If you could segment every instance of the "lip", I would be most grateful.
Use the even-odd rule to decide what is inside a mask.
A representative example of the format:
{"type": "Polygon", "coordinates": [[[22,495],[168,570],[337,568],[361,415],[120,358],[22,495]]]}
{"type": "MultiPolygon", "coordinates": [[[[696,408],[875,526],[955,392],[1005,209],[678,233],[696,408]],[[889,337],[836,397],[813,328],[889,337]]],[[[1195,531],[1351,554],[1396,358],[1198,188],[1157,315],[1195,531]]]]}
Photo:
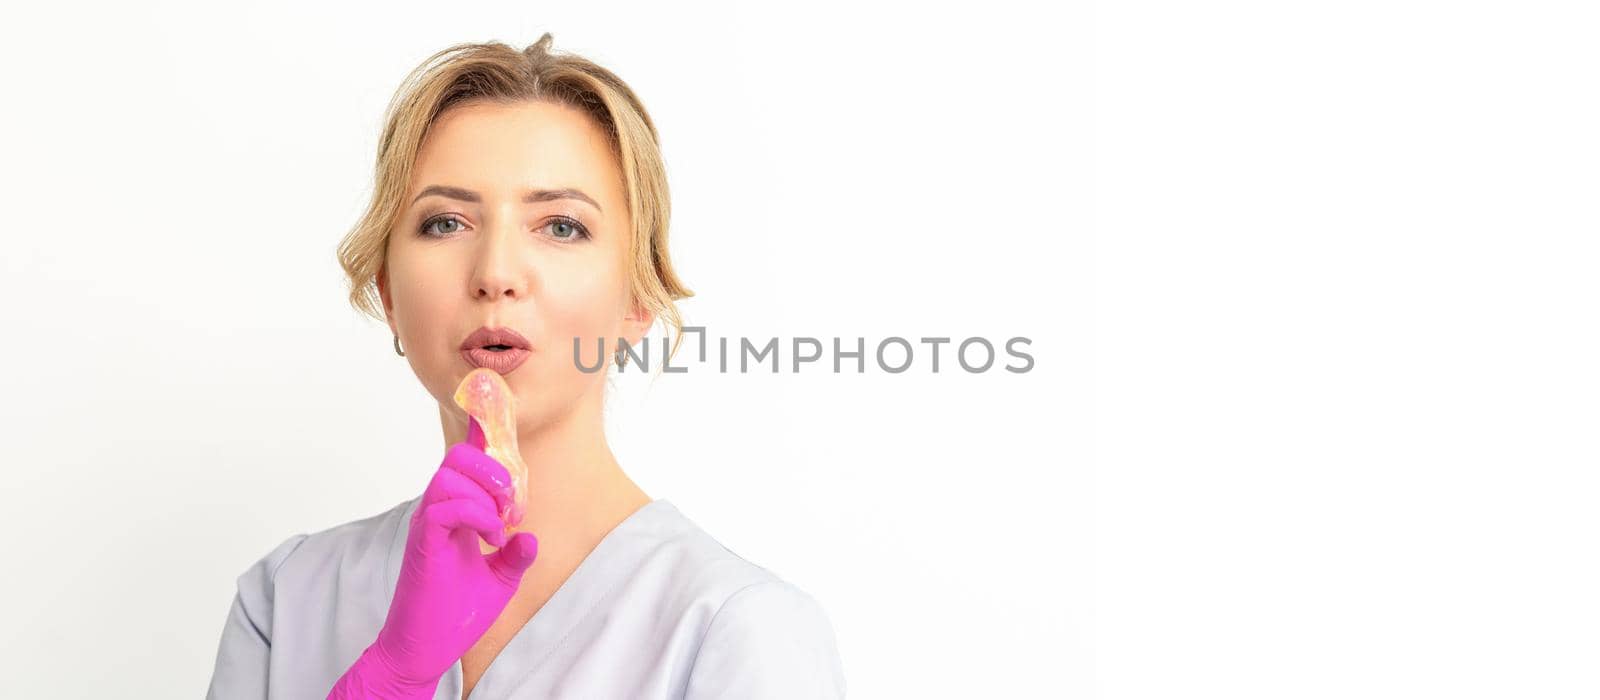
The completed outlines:
{"type": "Polygon", "coordinates": [[[508,374],[518,367],[531,355],[531,351],[519,348],[515,348],[502,351],[495,351],[482,348],[471,348],[460,351],[462,356],[471,366],[490,369],[502,375],[508,374]]]}
{"type": "Polygon", "coordinates": [[[502,375],[510,373],[522,364],[531,353],[531,344],[522,336],[510,328],[492,328],[485,326],[473,331],[463,342],[460,349],[461,355],[466,362],[475,367],[488,368],[502,375]],[[485,348],[490,345],[504,345],[511,349],[496,351],[485,348]]]}
{"type": "Polygon", "coordinates": [[[485,326],[477,329],[470,334],[463,342],[459,349],[464,350],[498,344],[531,351],[531,345],[525,338],[515,331],[509,328],[493,328],[485,326]]]}

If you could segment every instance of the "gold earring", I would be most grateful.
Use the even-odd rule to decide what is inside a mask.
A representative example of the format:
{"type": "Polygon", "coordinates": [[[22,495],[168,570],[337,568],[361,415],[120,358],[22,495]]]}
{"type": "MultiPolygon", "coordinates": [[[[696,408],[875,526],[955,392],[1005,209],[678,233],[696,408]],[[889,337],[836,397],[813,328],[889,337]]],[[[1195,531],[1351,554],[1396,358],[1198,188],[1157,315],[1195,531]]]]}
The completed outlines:
{"type": "Polygon", "coordinates": [[[401,348],[399,340],[397,334],[396,334],[393,341],[394,349],[397,355],[398,355],[404,358],[405,354],[401,348]]]}

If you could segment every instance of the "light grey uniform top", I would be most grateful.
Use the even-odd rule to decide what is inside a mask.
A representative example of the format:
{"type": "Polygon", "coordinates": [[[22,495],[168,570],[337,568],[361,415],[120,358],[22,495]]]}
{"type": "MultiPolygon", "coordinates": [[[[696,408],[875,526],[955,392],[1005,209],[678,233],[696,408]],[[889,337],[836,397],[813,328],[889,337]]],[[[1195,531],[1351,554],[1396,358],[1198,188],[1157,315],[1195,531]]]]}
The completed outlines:
{"type": "MultiPolygon", "coordinates": [[[[636,511],[607,534],[544,605],[525,624],[484,671],[469,700],[517,698],[843,698],[846,682],[832,626],[821,605],[808,593],[727,549],[665,500],[658,498],[636,511]]],[[[289,537],[237,578],[237,592],[223,629],[207,697],[211,700],[325,698],[335,682],[374,639],[384,622],[397,582],[410,518],[420,496],[382,513],[322,531],[289,537]]],[[[441,679],[435,700],[461,700],[463,687],[462,665],[458,660],[441,679]]]]}

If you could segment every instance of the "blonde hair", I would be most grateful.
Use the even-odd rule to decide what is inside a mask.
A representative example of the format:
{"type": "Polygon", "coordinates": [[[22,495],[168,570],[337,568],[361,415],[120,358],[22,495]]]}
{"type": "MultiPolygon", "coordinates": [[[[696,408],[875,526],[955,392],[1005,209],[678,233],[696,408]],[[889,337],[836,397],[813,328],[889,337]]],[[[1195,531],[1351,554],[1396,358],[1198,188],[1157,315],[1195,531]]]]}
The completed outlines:
{"type": "Polygon", "coordinates": [[[681,339],[682,321],[674,301],[693,296],[676,275],[668,253],[669,191],[655,127],[638,96],[614,73],[578,55],[551,52],[552,35],[548,33],[521,51],[498,41],[456,44],[435,53],[410,73],[388,106],[377,155],[374,191],[364,214],[338,246],[338,259],[348,278],[350,303],[359,311],[382,322],[386,319],[375,281],[384,264],[390,233],[399,217],[418,151],[432,123],[449,107],[470,99],[509,103],[533,100],[559,103],[586,113],[605,132],[620,162],[632,227],[630,254],[631,299],[663,321],[675,336],[671,356],[681,339]]]}

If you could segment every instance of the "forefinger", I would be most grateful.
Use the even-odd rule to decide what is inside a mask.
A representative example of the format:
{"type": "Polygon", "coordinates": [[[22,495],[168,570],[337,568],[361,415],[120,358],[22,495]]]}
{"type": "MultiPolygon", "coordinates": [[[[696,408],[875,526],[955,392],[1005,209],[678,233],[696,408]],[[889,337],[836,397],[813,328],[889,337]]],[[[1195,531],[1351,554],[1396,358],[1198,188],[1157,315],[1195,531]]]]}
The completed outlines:
{"type": "Polygon", "coordinates": [[[450,448],[444,461],[444,466],[455,470],[469,478],[493,498],[500,515],[504,517],[512,502],[512,482],[508,470],[496,460],[483,451],[467,443],[457,443],[450,448]]]}

